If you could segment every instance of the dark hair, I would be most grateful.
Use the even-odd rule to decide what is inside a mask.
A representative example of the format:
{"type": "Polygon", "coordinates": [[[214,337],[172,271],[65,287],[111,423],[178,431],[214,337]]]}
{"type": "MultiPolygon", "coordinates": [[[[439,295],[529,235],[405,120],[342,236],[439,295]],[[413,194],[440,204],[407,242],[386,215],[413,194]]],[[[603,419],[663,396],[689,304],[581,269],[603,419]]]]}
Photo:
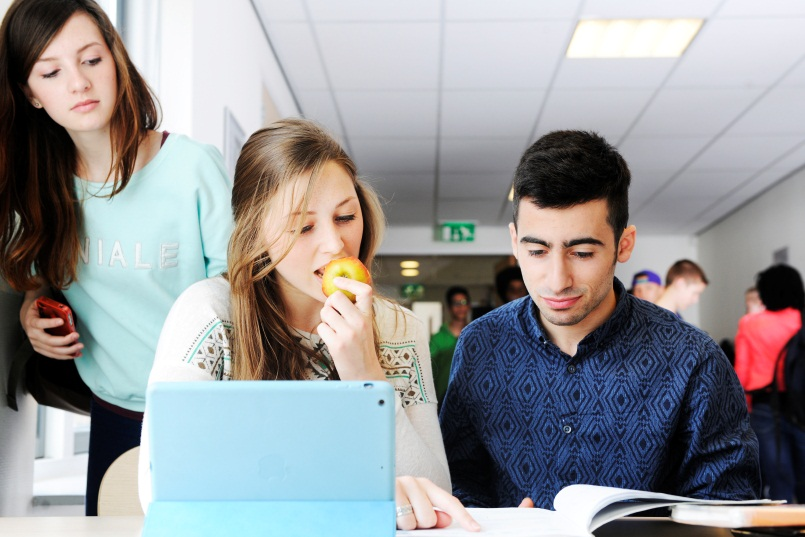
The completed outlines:
{"type": "Polygon", "coordinates": [[[800,274],[795,268],[784,264],[779,264],[770,267],[759,273],[756,278],[756,286],[761,299],[767,310],[778,311],[791,307],[801,311],[805,310],[805,292],[800,274]]]}
{"type": "Polygon", "coordinates": [[[465,287],[459,286],[452,286],[447,290],[446,295],[446,301],[449,307],[455,295],[462,294],[466,296],[469,301],[470,295],[468,291],[465,287]]]}
{"type": "Polygon", "coordinates": [[[689,282],[697,280],[701,280],[706,285],[710,284],[702,268],[696,263],[687,259],[682,259],[674,263],[669,269],[666,275],[666,286],[670,286],[677,279],[682,278],[689,282]]]}
{"type": "Polygon", "coordinates": [[[35,63],[66,22],[77,13],[85,13],[95,22],[115,62],[118,90],[110,127],[112,158],[113,196],[124,188],[132,175],[140,143],[159,123],[156,99],[128,56],[120,36],[102,9],[93,0],[16,0],[10,6],[3,20],[0,33],[0,274],[17,290],[33,289],[44,283],[61,288],[75,280],[80,251],[79,237],[80,221],[78,201],[72,184],[77,164],[76,149],[66,130],[51,119],[46,111],[33,107],[23,91],[35,63]]]}
{"type": "Polygon", "coordinates": [[[552,132],[541,137],[524,153],[515,173],[513,189],[514,223],[516,227],[520,201],[525,198],[538,207],[561,209],[596,200],[606,199],[608,208],[608,223],[612,227],[617,243],[628,222],[628,193],[630,182],[630,174],[627,164],[617,150],[598,134],[592,132],[571,130],[552,132]]]}
{"type": "Polygon", "coordinates": [[[506,302],[506,292],[510,282],[517,280],[524,282],[520,266],[509,266],[498,272],[495,277],[495,283],[496,291],[501,301],[506,302]]]}

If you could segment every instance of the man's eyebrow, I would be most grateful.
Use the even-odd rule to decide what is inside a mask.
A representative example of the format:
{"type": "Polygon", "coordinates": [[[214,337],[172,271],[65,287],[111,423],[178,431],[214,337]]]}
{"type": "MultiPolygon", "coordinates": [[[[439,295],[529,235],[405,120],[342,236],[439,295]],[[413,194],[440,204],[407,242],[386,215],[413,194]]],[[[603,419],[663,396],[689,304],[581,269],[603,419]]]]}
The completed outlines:
{"type": "MultiPolygon", "coordinates": [[[[604,246],[604,243],[600,240],[590,237],[583,237],[563,242],[562,245],[565,248],[571,248],[575,246],[588,244],[591,245],[604,246]]],[[[540,238],[529,236],[523,236],[520,241],[521,243],[532,244],[536,244],[544,246],[547,248],[552,248],[552,244],[540,238]]]]}
{"type": "Polygon", "coordinates": [[[546,247],[551,249],[551,244],[543,240],[536,237],[529,236],[525,236],[520,239],[520,243],[533,244],[538,244],[546,247]]]}
{"type": "Polygon", "coordinates": [[[604,246],[604,243],[600,240],[596,239],[592,237],[586,237],[582,238],[576,239],[564,242],[563,245],[566,248],[570,248],[578,245],[582,245],[586,244],[593,245],[604,246]]]}

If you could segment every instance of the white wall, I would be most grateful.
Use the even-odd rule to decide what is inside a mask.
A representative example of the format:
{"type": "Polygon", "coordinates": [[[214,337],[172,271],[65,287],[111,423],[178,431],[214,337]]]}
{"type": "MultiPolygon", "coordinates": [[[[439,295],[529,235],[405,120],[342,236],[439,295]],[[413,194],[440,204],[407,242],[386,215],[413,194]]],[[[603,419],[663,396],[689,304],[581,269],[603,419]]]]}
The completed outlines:
{"type": "Polygon", "coordinates": [[[224,151],[224,109],[228,107],[247,136],[264,125],[264,88],[268,91],[280,117],[298,115],[297,109],[251,5],[248,0],[232,0],[225,2],[214,0],[162,0],[160,79],[158,94],[163,110],[163,127],[168,130],[187,134],[200,141],[214,145],[224,151]]]}
{"type": "Polygon", "coordinates": [[[701,314],[703,327],[717,340],[727,337],[734,338],[738,320],[744,311],[743,292],[754,283],[755,274],[773,264],[773,253],[787,246],[789,254],[788,263],[805,274],[805,168],[801,170],[752,201],[709,230],[699,236],[698,250],[701,263],[711,281],[711,288],[706,293],[712,293],[716,300],[703,301],[701,314]]]}

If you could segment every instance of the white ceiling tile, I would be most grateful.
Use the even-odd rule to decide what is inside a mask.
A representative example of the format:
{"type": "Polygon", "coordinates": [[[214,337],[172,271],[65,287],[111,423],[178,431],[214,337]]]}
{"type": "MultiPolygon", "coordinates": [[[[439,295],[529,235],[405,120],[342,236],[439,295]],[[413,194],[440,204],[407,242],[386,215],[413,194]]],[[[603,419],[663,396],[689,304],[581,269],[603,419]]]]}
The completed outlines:
{"type": "Polygon", "coordinates": [[[730,130],[728,134],[733,135],[770,135],[793,134],[805,136],[805,89],[794,87],[778,87],[770,92],[741,118],[730,130]]]}
{"type": "Polygon", "coordinates": [[[476,221],[480,225],[487,225],[497,223],[499,219],[501,205],[504,198],[496,200],[483,199],[439,200],[437,207],[437,220],[442,221],[476,221]]]}
{"type": "Polygon", "coordinates": [[[482,20],[486,21],[499,20],[553,19],[566,18],[575,18],[580,0],[496,0],[492,3],[488,0],[446,0],[445,9],[445,16],[447,21],[464,20],[482,20]]]}
{"type": "Polygon", "coordinates": [[[787,174],[804,166],[805,166],[805,142],[803,142],[784,155],[772,164],[771,168],[783,174],[787,174]]]}
{"type": "Polygon", "coordinates": [[[340,24],[322,23],[315,26],[333,90],[435,90],[438,86],[439,28],[438,23],[350,23],[340,24]]]}
{"type": "Polygon", "coordinates": [[[525,141],[533,129],[535,119],[544,99],[545,92],[538,90],[522,90],[520,91],[446,91],[442,93],[441,112],[442,121],[441,134],[446,137],[486,137],[507,136],[512,137],[521,136],[525,141]]]}
{"type": "Polygon", "coordinates": [[[805,3],[800,0],[763,0],[762,2],[757,0],[727,0],[718,12],[718,17],[756,17],[805,16],[805,3]]]}
{"type": "Polygon", "coordinates": [[[547,87],[557,63],[564,53],[574,24],[568,21],[550,22],[531,22],[445,23],[443,86],[447,90],[486,89],[537,89],[547,87]]]}
{"type": "Polygon", "coordinates": [[[365,175],[359,167],[362,178],[376,189],[386,201],[404,201],[416,203],[424,199],[433,199],[435,177],[433,173],[415,173],[381,172],[365,175]]]}
{"type": "Polygon", "coordinates": [[[651,103],[630,133],[636,136],[681,136],[685,135],[702,136],[712,136],[722,131],[729,123],[737,118],[761,94],[761,88],[724,88],[716,89],[668,88],[661,90],[651,103]]]}
{"type": "Polygon", "coordinates": [[[298,91],[296,95],[305,118],[314,120],[323,125],[330,131],[343,139],[343,131],[340,120],[337,114],[331,93],[327,91],[298,91]]]}
{"type": "Polygon", "coordinates": [[[525,140],[517,139],[472,139],[444,138],[441,143],[440,168],[440,173],[481,172],[499,172],[513,174],[526,147],[525,140]]]}
{"type": "Polygon", "coordinates": [[[691,164],[690,170],[744,169],[749,170],[759,170],[767,166],[801,143],[802,138],[793,136],[724,136],[717,140],[691,164]]]}
{"type": "Polygon", "coordinates": [[[687,170],[674,179],[661,194],[663,200],[675,197],[679,197],[693,194],[706,197],[711,199],[715,199],[727,192],[738,187],[749,179],[754,173],[750,170],[719,170],[703,171],[687,170]]]}
{"type": "Polygon", "coordinates": [[[551,92],[548,97],[547,102],[538,126],[537,136],[556,130],[575,129],[596,131],[615,145],[646,104],[652,94],[651,90],[623,89],[573,90],[565,89],[551,92]]]}
{"type": "Polygon", "coordinates": [[[428,138],[435,138],[437,134],[437,116],[438,94],[434,91],[341,91],[336,93],[336,98],[341,114],[346,132],[351,136],[362,137],[372,136],[385,137],[413,137],[420,136],[428,138]]]}
{"type": "Polygon", "coordinates": [[[384,205],[384,212],[390,227],[395,226],[412,226],[431,225],[433,222],[433,199],[423,197],[419,202],[413,203],[409,201],[397,200],[392,200],[384,205]]]}
{"type": "Polygon", "coordinates": [[[268,25],[267,31],[271,39],[271,42],[294,91],[328,89],[328,84],[310,27],[307,23],[277,23],[268,25]]]}
{"type": "Polygon", "coordinates": [[[786,76],[779,85],[787,87],[796,86],[800,87],[805,86],[805,55],[799,61],[799,62],[786,76]]]}
{"type": "Polygon", "coordinates": [[[334,21],[412,21],[436,21],[440,19],[440,12],[439,3],[431,0],[407,0],[403,2],[386,2],[374,0],[306,0],[311,17],[315,22],[334,21]]]}
{"type": "Polygon", "coordinates": [[[497,172],[479,173],[467,172],[465,173],[441,173],[439,180],[439,196],[441,200],[448,199],[471,198],[488,198],[501,200],[508,196],[513,180],[513,174],[509,173],[497,172]]]}
{"type": "Polygon", "coordinates": [[[722,0],[676,0],[672,1],[660,0],[588,0],[584,3],[581,18],[604,18],[608,19],[621,18],[702,18],[710,16],[722,0]]]}
{"type": "Polygon", "coordinates": [[[629,136],[626,140],[621,142],[617,148],[629,166],[644,170],[659,170],[680,169],[710,141],[710,137],[661,137],[653,138],[634,136],[629,136]]]}
{"type": "Polygon", "coordinates": [[[272,23],[277,22],[307,22],[307,17],[302,0],[256,0],[254,3],[258,11],[265,20],[272,23]]]}
{"type": "Polygon", "coordinates": [[[602,88],[609,89],[632,88],[655,88],[663,82],[672,68],[675,60],[662,58],[648,59],[631,58],[627,59],[594,59],[562,58],[562,62],[554,83],[554,87],[560,89],[591,89],[602,88]]]}
{"type": "Polygon", "coordinates": [[[370,138],[359,138],[353,137],[350,144],[353,152],[353,156],[361,172],[374,176],[378,176],[382,173],[435,173],[436,151],[436,140],[423,138],[399,139],[394,140],[370,138]]]}
{"type": "Polygon", "coordinates": [[[790,46],[794,43],[802,42],[805,31],[805,18],[784,19],[733,19],[708,21],[680,60],[680,65],[667,81],[670,87],[738,87],[770,84],[782,76],[803,55],[802,47],[790,46]]]}

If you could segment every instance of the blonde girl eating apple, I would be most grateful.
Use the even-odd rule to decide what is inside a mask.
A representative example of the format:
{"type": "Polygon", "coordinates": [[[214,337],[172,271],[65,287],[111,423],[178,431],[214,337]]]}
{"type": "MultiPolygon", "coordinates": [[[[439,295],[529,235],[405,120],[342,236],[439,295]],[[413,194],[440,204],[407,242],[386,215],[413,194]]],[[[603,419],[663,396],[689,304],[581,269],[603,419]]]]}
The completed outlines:
{"type": "MultiPolygon", "coordinates": [[[[427,334],[424,325],[407,310],[374,294],[371,286],[352,279],[335,278],[335,286],[355,294],[355,304],[339,291],[326,298],[322,290],[322,272],[330,260],[354,256],[370,268],[383,234],[384,218],[376,194],[357,177],[356,166],[336,141],[312,121],[287,118],[253,134],[246,143],[237,162],[232,197],[235,227],[228,251],[228,274],[193,284],[176,302],[165,323],[149,382],[187,380],[369,380],[389,381],[396,389],[396,502],[401,509],[396,524],[402,529],[448,526],[453,518],[470,530],[478,526],[450,493],[450,478],[437,418],[427,334]]],[[[147,449],[141,450],[141,500],[146,508],[149,496],[147,449]]]]}

